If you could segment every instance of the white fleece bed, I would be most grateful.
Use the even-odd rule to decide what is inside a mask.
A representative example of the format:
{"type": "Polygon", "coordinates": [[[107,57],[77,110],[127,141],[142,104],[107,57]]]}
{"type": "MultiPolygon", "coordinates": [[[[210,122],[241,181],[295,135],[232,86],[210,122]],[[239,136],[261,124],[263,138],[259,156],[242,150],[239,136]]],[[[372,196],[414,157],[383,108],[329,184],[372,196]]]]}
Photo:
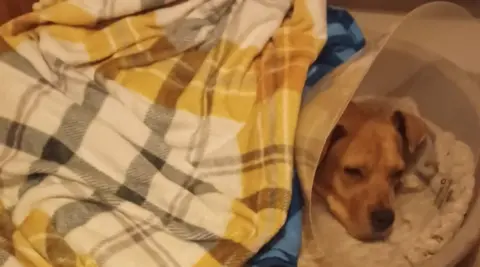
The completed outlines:
{"type": "MultiPolygon", "coordinates": [[[[395,207],[397,212],[393,233],[386,242],[368,243],[363,243],[349,236],[344,229],[330,214],[322,202],[314,201],[312,208],[313,220],[319,248],[322,249],[321,267],[406,267],[415,266],[440,250],[443,245],[450,240],[461,226],[473,195],[473,190],[475,182],[474,173],[474,158],[471,149],[465,144],[457,140],[452,133],[444,131],[432,123],[424,119],[435,137],[429,141],[416,164],[404,178],[402,193],[396,196],[395,207]],[[438,172],[429,173],[430,169],[426,168],[423,164],[434,157],[439,164],[438,172]],[[431,178],[425,179],[422,173],[431,178]]],[[[418,115],[418,110],[414,100],[407,98],[382,98],[382,100],[401,110],[418,115]]]]}

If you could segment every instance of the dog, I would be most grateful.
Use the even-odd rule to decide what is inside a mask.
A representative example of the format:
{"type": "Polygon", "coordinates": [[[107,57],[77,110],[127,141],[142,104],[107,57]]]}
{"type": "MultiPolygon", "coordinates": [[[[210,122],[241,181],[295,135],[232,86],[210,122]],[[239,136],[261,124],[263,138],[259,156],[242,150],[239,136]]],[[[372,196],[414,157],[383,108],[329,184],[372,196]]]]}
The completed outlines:
{"type": "Polygon", "coordinates": [[[313,191],[325,201],[330,211],[349,233],[353,237],[363,241],[371,241],[385,239],[391,232],[395,220],[394,199],[396,190],[409,163],[409,158],[426,138],[429,132],[427,126],[419,117],[397,110],[393,110],[387,106],[366,102],[350,103],[328,138],[320,159],[320,163],[316,171],[313,191]]]}

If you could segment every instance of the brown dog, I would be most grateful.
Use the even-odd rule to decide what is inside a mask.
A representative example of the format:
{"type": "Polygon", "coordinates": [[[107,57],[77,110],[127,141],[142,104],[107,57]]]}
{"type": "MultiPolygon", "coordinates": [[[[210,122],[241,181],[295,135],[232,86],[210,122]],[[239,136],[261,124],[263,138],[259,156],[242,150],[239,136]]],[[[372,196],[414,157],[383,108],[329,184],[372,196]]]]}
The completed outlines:
{"type": "Polygon", "coordinates": [[[427,127],[420,118],[399,111],[395,111],[383,106],[366,102],[361,104],[350,103],[340,120],[328,139],[321,157],[321,162],[316,173],[314,189],[326,202],[330,210],[352,236],[361,240],[371,240],[385,238],[390,233],[395,217],[393,202],[396,186],[399,182],[406,167],[408,156],[415,151],[427,135],[427,127]]]}

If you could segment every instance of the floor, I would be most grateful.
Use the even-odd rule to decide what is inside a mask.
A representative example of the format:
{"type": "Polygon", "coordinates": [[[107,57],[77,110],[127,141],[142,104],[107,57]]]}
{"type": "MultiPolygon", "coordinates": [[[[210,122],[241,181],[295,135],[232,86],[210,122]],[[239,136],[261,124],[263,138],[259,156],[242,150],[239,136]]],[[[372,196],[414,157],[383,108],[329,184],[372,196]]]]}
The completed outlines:
{"type": "MultiPolygon", "coordinates": [[[[408,0],[396,1],[374,0],[327,0],[328,4],[341,6],[356,10],[364,10],[369,11],[375,13],[403,13],[408,12],[421,5],[427,3],[436,1],[440,0],[408,0]]],[[[441,0],[444,1],[453,2],[462,6],[468,9],[475,15],[480,17],[480,0],[441,0]]]]}
{"type": "Polygon", "coordinates": [[[2,24],[14,17],[27,12],[31,10],[31,7],[33,3],[37,1],[38,0],[0,0],[0,24],[2,24]]]}

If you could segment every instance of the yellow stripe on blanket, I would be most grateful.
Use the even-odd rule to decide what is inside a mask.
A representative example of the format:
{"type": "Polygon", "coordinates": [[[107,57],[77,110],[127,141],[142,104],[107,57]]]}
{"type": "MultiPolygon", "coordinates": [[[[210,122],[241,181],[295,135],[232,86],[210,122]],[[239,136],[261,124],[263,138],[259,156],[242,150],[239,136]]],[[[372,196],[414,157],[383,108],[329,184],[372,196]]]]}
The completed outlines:
{"type": "Polygon", "coordinates": [[[1,27],[0,69],[15,74],[4,78],[6,106],[0,107],[0,155],[0,181],[18,181],[1,185],[6,194],[0,198],[0,204],[9,205],[1,214],[13,214],[10,224],[16,234],[3,236],[11,245],[10,255],[29,266],[92,266],[107,267],[130,266],[242,266],[278,231],[285,221],[290,202],[293,167],[293,145],[302,92],[309,65],[314,61],[324,44],[326,36],[325,0],[281,0],[266,2],[251,0],[168,0],[131,0],[127,1],[65,0],[11,21],[1,27]]]}

